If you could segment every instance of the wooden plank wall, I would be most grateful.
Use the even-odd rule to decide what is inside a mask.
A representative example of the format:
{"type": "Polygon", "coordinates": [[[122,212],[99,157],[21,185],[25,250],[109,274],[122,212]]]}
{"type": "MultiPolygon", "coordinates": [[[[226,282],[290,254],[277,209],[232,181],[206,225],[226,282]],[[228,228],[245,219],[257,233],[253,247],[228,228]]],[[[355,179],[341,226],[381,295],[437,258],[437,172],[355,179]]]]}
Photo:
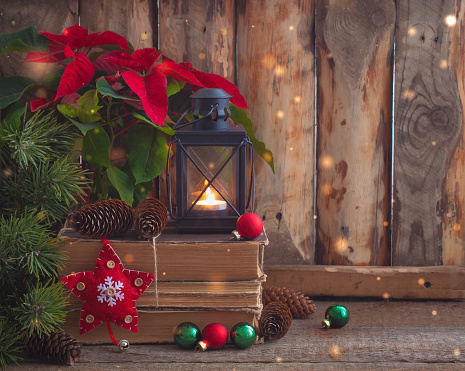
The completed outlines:
{"type": "Polygon", "coordinates": [[[392,82],[395,17],[395,4],[393,0],[359,1],[346,0],[334,2],[327,0],[317,1],[316,38],[318,86],[317,106],[318,128],[317,153],[317,227],[315,260],[317,264],[362,265],[387,265],[390,261],[390,194],[392,82]]]}
{"type": "MultiPolygon", "coordinates": [[[[128,38],[135,48],[157,46],[178,62],[189,61],[201,71],[217,73],[236,83],[248,101],[257,136],[273,151],[275,162],[275,174],[259,159],[256,163],[257,193],[256,212],[263,217],[270,241],[265,260],[269,264],[415,265],[465,265],[463,204],[465,195],[465,140],[463,102],[465,89],[463,60],[465,39],[463,21],[464,11],[461,0],[273,0],[267,1],[249,0],[71,0],[51,3],[44,0],[5,0],[0,3],[0,32],[13,32],[28,26],[57,33],[78,21],[93,32],[111,30],[128,38]]],[[[20,63],[14,56],[4,55],[0,60],[2,75],[25,74],[35,77],[46,72],[20,63]]]]}
{"type": "Polygon", "coordinates": [[[465,264],[463,232],[465,227],[462,211],[465,194],[463,108],[463,58],[464,42],[462,2],[453,0],[437,1],[408,0],[399,2],[397,9],[397,34],[395,90],[394,173],[393,259],[394,265],[418,265],[465,264]]]}

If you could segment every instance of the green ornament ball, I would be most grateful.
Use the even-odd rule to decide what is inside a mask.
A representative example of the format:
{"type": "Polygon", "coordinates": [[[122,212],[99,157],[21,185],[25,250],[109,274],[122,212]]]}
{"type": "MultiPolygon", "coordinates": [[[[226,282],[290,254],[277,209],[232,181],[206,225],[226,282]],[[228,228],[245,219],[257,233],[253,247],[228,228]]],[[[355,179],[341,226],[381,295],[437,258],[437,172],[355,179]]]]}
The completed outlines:
{"type": "Polygon", "coordinates": [[[240,322],[233,327],[230,332],[230,337],[233,344],[238,348],[243,349],[247,349],[255,343],[256,339],[256,332],[253,326],[248,323],[244,322],[240,322]]]}
{"type": "Polygon", "coordinates": [[[325,320],[323,320],[322,324],[324,328],[341,328],[345,326],[349,321],[350,315],[348,310],[345,306],[336,304],[330,306],[326,309],[325,316],[325,320]]]}
{"type": "Polygon", "coordinates": [[[194,324],[190,322],[184,322],[179,325],[174,332],[174,340],[177,345],[183,349],[193,349],[201,339],[201,330],[194,324]]]}

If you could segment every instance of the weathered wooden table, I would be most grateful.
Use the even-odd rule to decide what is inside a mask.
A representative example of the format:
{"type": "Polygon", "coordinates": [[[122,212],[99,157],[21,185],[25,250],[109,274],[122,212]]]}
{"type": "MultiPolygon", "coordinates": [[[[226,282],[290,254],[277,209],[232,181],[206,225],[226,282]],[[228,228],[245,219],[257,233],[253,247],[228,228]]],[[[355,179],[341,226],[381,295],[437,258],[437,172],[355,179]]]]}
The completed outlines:
{"type": "MultiPolygon", "coordinates": [[[[301,320],[294,320],[288,334],[282,339],[272,342],[256,345],[246,350],[239,350],[229,344],[222,350],[202,352],[180,350],[174,345],[134,345],[125,353],[118,353],[115,346],[83,346],[81,360],[71,370],[196,370],[200,369],[213,370],[309,369],[316,370],[334,369],[371,370],[442,370],[465,369],[465,302],[451,301],[422,301],[340,300],[315,300],[317,311],[311,319],[301,320]],[[324,330],[319,327],[327,306],[337,302],[347,306],[351,315],[349,324],[344,328],[337,330],[324,330]]],[[[68,366],[57,366],[41,363],[32,359],[24,359],[21,370],[65,370],[68,366]]],[[[19,369],[16,365],[8,369],[19,369]]]]}

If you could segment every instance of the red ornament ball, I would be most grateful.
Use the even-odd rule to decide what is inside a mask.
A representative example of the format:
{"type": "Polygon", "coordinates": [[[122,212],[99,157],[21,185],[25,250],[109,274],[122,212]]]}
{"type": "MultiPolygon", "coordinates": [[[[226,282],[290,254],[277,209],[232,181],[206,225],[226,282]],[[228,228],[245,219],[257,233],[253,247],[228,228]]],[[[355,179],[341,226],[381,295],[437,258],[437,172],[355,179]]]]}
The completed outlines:
{"type": "Polygon", "coordinates": [[[211,323],[203,329],[202,336],[202,341],[198,342],[200,350],[213,349],[220,349],[224,347],[227,341],[228,337],[228,332],[226,328],[222,324],[216,323],[211,323]]]}
{"type": "Polygon", "coordinates": [[[245,213],[239,217],[236,223],[236,231],[239,236],[246,239],[254,239],[258,237],[262,233],[263,229],[263,222],[261,218],[257,214],[253,213],[245,213]]]}

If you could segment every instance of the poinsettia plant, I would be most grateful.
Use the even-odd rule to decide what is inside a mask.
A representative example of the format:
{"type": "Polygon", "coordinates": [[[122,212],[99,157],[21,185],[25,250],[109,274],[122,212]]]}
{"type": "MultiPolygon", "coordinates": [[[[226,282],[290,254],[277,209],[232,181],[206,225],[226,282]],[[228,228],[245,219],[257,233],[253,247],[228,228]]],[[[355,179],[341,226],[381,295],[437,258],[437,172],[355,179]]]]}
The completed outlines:
{"type": "Polygon", "coordinates": [[[247,103],[235,85],[219,75],[198,71],[189,63],[177,63],[155,48],[133,49],[125,38],[113,32],[92,33],[77,24],[64,30],[60,35],[47,32],[39,32],[32,27],[10,34],[0,34],[0,55],[6,52],[21,51],[26,52],[24,62],[52,64],[56,67],[39,82],[23,76],[4,77],[0,79],[0,109],[10,107],[30,94],[24,93],[37,92],[28,103],[31,111],[44,110],[57,110],[63,120],[70,120],[79,130],[75,150],[93,173],[93,201],[117,196],[131,204],[143,200],[154,185],[152,181],[165,168],[168,151],[166,135],[174,135],[173,125],[190,105],[189,95],[201,88],[221,88],[231,96],[231,119],[245,128],[258,154],[273,168],[273,158],[271,152],[254,135],[251,121],[246,115],[247,103]]]}

